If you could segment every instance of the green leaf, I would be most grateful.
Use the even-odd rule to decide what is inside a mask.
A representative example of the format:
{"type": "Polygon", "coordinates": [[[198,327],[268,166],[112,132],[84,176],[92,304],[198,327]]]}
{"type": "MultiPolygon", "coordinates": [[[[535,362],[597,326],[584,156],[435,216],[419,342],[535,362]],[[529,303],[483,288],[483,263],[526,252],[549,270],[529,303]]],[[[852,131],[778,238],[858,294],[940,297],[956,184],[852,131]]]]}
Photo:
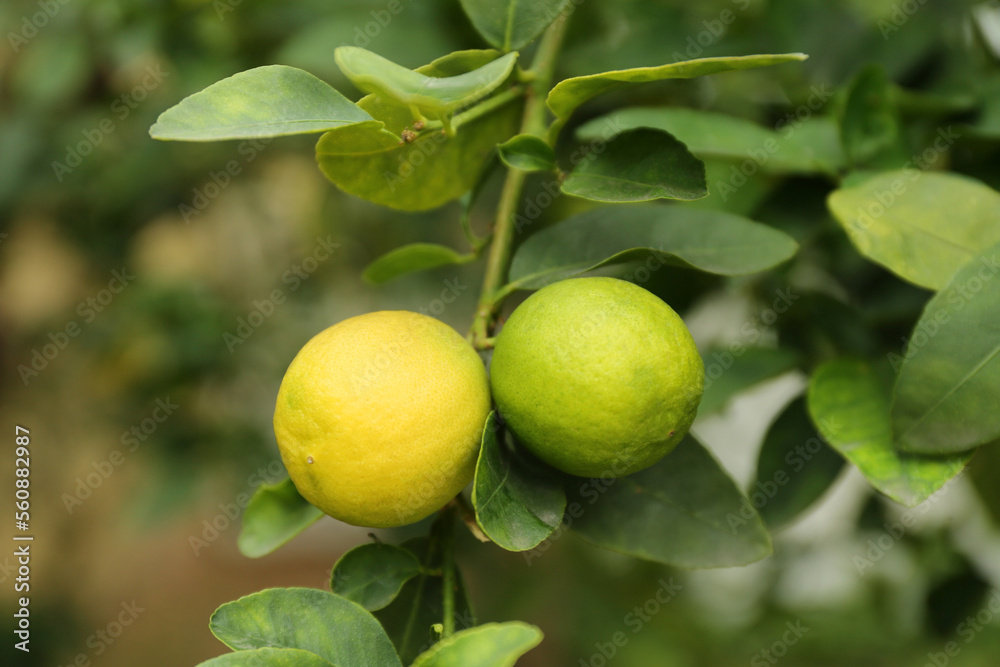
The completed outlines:
{"type": "Polygon", "coordinates": [[[525,452],[512,450],[504,440],[502,427],[495,412],[489,416],[485,427],[473,485],[472,501],[476,511],[477,522],[487,536],[504,549],[518,551],[530,549],[538,545],[561,525],[566,503],[559,477],[525,452]]]}
{"type": "Polygon", "coordinates": [[[572,519],[571,528],[596,545],[645,559],[689,569],[727,567],[750,564],[771,554],[771,540],[762,520],[728,475],[705,448],[689,435],[674,451],[654,466],[632,475],[614,480],[574,478],[569,484],[567,514],[572,519]]]}
{"type": "Polygon", "coordinates": [[[855,465],[876,489],[901,504],[912,507],[923,502],[963,469],[969,458],[969,454],[949,457],[930,457],[900,452],[893,447],[888,394],[871,367],[863,361],[844,359],[827,362],[816,369],[810,381],[807,400],[810,414],[819,432],[833,448],[855,465]]]}
{"type": "Polygon", "coordinates": [[[605,139],[624,131],[640,127],[656,128],[668,132],[685,144],[694,155],[702,159],[723,158],[730,160],[747,160],[757,164],[763,173],[813,173],[836,174],[844,160],[837,127],[830,119],[814,117],[780,131],[771,130],[744,119],[717,112],[673,107],[635,107],[621,110],[587,122],[576,130],[576,138],[584,143],[605,139]]]}
{"type": "Polygon", "coordinates": [[[313,506],[300,495],[290,479],[286,479],[273,485],[261,485],[255,492],[244,512],[241,530],[238,540],[238,546],[241,553],[250,558],[258,558],[274,551],[314,523],[323,516],[323,512],[313,506]]]}
{"type": "Polygon", "coordinates": [[[805,60],[807,55],[799,53],[774,55],[753,55],[729,57],[716,57],[677,62],[655,67],[646,67],[606,72],[563,80],[550,90],[547,99],[547,104],[557,117],[553,132],[557,132],[576,108],[588,100],[601,94],[638,84],[671,79],[685,79],[731,71],[749,69],[805,60]]]}
{"type": "Polygon", "coordinates": [[[499,157],[507,166],[525,171],[553,171],[556,167],[556,158],[553,150],[547,142],[536,136],[528,134],[521,134],[513,137],[506,142],[498,146],[499,157]]]}
{"type": "Polygon", "coordinates": [[[401,664],[386,633],[372,615],[355,603],[325,591],[306,588],[276,588],[254,593],[219,607],[211,617],[210,628],[218,639],[234,650],[247,650],[269,647],[302,649],[313,653],[338,667],[388,667],[401,664]]]}
{"type": "Polygon", "coordinates": [[[756,480],[747,493],[765,521],[771,528],[778,528],[790,523],[822,497],[839,475],[845,464],[845,460],[820,437],[810,419],[804,397],[792,402],[769,428],[758,458],[756,480]],[[763,498],[763,505],[757,503],[758,498],[763,498]]]}
{"type": "Polygon", "coordinates": [[[838,189],[829,196],[828,206],[861,254],[914,284],[934,290],[942,289],[962,266],[970,262],[981,251],[1000,241],[1000,194],[980,182],[964,176],[911,169],[885,172],[849,187],[838,189]]]}
{"type": "Polygon", "coordinates": [[[607,265],[647,259],[651,252],[656,260],[665,264],[723,275],[741,275],[759,272],[785,262],[797,252],[798,246],[789,236],[770,227],[723,212],[691,209],[678,206],[636,205],[597,208],[571,217],[534,234],[517,248],[510,270],[510,283],[518,289],[533,289],[607,265]]]}
{"type": "Polygon", "coordinates": [[[705,388],[698,412],[700,418],[723,408],[730,399],[758,384],[796,368],[799,361],[798,354],[788,349],[745,348],[738,355],[726,349],[708,350],[702,356],[706,371],[705,388]]]}
{"type": "Polygon", "coordinates": [[[273,65],[248,70],[213,84],[204,90],[188,97],[162,114],[150,129],[150,135],[155,139],[166,140],[199,141],[268,137],[321,132],[371,120],[371,116],[327,84],[307,72],[287,66],[273,65]]]}
{"type": "Polygon", "coordinates": [[[471,71],[452,76],[436,77],[403,67],[363,48],[352,46],[343,46],[335,49],[334,56],[339,68],[360,90],[394,100],[400,104],[414,107],[434,117],[442,116],[482,99],[499,87],[509,76],[513,70],[517,57],[516,53],[507,54],[471,71]]]}
{"type": "MultiPolygon", "coordinates": [[[[515,133],[521,114],[521,103],[509,103],[460,125],[460,116],[453,121],[458,131],[452,138],[437,130],[425,130],[412,142],[403,142],[400,136],[414,121],[410,107],[369,94],[357,104],[381,122],[332,130],[321,137],[317,145],[317,162],[327,178],[346,192],[381,205],[412,211],[433,209],[459,197],[474,186],[485,166],[493,156],[497,144],[505,141],[515,133]]],[[[496,58],[496,50],[474,50],[453,53],[416,70],[428,76],[450,76],[480,67],[496,58]]]]}
{"type": "Polygon", "coordinates": [[[520,49],[535,39],[549,25],[556,19],[569,4],[569,0],[532,0],[528,2],[516,0],[461,0],[461,4],[476,30],[491,44],[505,51],[520,49]]]}
{"type": "Polygon", "coordinates": [[[537,627],[519,622],[490,623],[459,632],[441,641],[432,648],[421,655],[412,663],[412,667],[513,667],[518,659],[541,642],[543,635],[537,627]]]}
{"type": "Polygon", "coordinates": [[[852,164],[863,163],[895,145],[899,137],[899,130],[892,86],[883,67],[878,64],[872,64],[861,71],[849,86],[846,101],[840,121],[842,139],[846,155],[852,164]]]}
{"type": "Polygon", "coordinates": [[[428,243],[414,243],[395,249],[379,257],[366,267],[362,275],[365,280],[374,284],[384,283],[406,274],[436,268],[442,266],[464,264],[475,260],[475,254],[461,254],[446,246],[428,243]]]}
{"type": "Polygon", "coordinates": [[[353,548],[344,554],[334,566],[331,577],[331,588],[334,593],[359,604],[370,612],[383,608],[393,601],[407,581],[421,573],[421,564],[414,554],[406,549],[383,543],[370,543],[353,548]]]}
{"type": "Polygon", "coordinates": [[[298,649],[284,648],[260,648],[252,650],[229,653],[201,663],[197,667],[335,667],[331,663],[311,652],[298,649]]]}
{"type": "Polygon", "coordinates": [[[637,202],[663,198],[690,201],[708,196],[704,164],[690,153],[685,145],[666,132],[648,128],[637,128],[620,133],[606,143],[606,147],[600,152],[594,150],[574,168],[562,184],[563,193],[591,200],[610,202],[637,202]]]}
{"type": "MultiPolygon", "coordinates": [[[[392,603],[374,614],[385,629],[403,662],[408,665],[420,654],[428,649],[438,641],[439,635],[431,627],[442,622],[444,614],[442,601],[443,587],[443,577],[427,573],[433,570],[440,570],[442,562],[440,552],[430,553],[430,541],[426,536],[406,541],[402,546],[416,555],[423,566],[422,573],[407,582],[392,603]]],[[[474,626],[476,620],[469,602],[463,579],[459,572],[456,583],[455,628],[462,629],[474,626]]]]}
{"type": "Polygon", "coordinates": [[[892,424],[898,446],[907,451],[929,454],[947,454],[964,451],[1000,438],[1000,414],[997,397],[1000,392],[1000,329],[997,316],[1000,307],[1000,243],[980,254],[958,271],[946,286],[930,300],[910,337],[904,357],[891,356],[893,367],[900,367],[892,407],[892,424]]]}

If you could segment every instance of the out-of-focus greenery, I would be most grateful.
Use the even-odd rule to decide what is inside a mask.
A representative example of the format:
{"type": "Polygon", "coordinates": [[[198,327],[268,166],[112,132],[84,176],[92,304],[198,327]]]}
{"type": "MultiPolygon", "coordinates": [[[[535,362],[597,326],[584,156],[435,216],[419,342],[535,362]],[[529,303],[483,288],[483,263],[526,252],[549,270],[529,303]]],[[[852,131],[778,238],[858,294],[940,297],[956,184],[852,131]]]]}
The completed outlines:
{"type": "MultiPolygon", "coordinates": [[[[264,585],[323,585],[329,565],[353,542],[328,526],[308,533],[314,545],[247,566],[234,555],[235,528],[198,553],[189,542],[224,505],[260,484],[253,476],[277,459],[269,420],[278,383],[294,352],[314,333],[345,317],[375,309],[425,310],[464,331],[475,306],[479,266],[449,268],[376,288],[361,281],[360,272],[373,258],[406,242],[429,241],[464,248],[456,204],[423,214],[401,214],[343,195],[318,174],[310,137],[197,145],[153,142],[146,132],[161,111],[219,79],[258,65],[280,63],[308,70],[357,99],[332,59],[334,47],[355,43],[411,68],[456,49],[483,46],[454,0],[402,0],[403,12],[384,22],[385,0],[173,0],[50,0],[58,10],[37,29],[26,28],[43,9],[36,1],[8,0],[0,5],[0,350],[2,422],[32,428],[37,550],[33,566],[33,650],[25,664],[65,664],[83,653],[96,664],[192,664],[219,651],[203,622],[219,603],[264,585]],[[134,597],[147,609],[120,641],[99,649],[87,639],[134,597]],[[72,322],[80,329],[36,375],[22,373],[72,322]],[[125,460],[93,488],[85,480],[117,449],[125,460]],[[142,433],[159,400],[179,406],[150,433],[142,433]],[[106,290],[116,271],[133,277],[119,294],[106,290]]],[[[1000,586],[996,493],[984,504],[964,477],[955,492],[868,568],[856,563],[901,512],[844,479],[822,516],[779,536],[774,558],[743,570],[683,574],[584,548],[569,534],[534,559],[463,543],[462,559],[481,620],[521,619],[542,626],[548,639],[523,665],[752,665],[798,621],[810,630],[780,658],[787,665],[923,665],[953,640],[961,651],[947,664],[995,666],[1000,634],[989,622],[969,636],[965,617],[987,608],[989,588],[1000,586]],[[672,577],[684,589],[647,620],[634,614],[672,577]],[[629,641],[610,661],[600,653],[620,630],[629,641]]],[[[941,159],[954,169],[1000,188],[1000,34],[995,3],[901,0],[620,0],[581,3],[559,69],[563,76],[705,56],[803,51],[811,58],[800,66],[646,86],[631,104],[668,104],[726,112],[772,126],[818,90],[839,91],[830,104],[838,109],[846,82],[873,62],[912,94],[901,98],[902,113],[920,113],[907,132],[930,135],[942,124],[956,127],[960,139],[941,159]]],[[[819,179],[771,180],[762,174],[729,202],[709,201],[784,229],[801,241],[826,244],[838,261],[826,268],[867,300],[845,314],[818,297],[790,317],[828,321],[830,334],[863,350],[872,344],[851,327],[851,317],[866,318],[884,340],[900,340],[926,296],[856,257],[821,205],[827,184],[819,179]]],[[[708,286],[732,297],[740,286],[664,269],[648,285],[682,311],[708,286]]],[[[993,489],[1000,462],[981,453],[970,468],[979,489],[993,489]]],[[[621,101],[612,94],[587,106],[576,123],[601,116],[621,101]]],[[[579,210],[579,203],[559,200],[540,217],[544,225],[579,210]]],[[[485,229],[498,184],[492,181],[472,221],[485,229]]],[[[708,163],[710,186],[728,173],[730,162],[708,163]]],[[[822,358],[824,340],[800,341],[822,358]]],[[[13,596],[5,570],[2,600],[13,596]]]]}

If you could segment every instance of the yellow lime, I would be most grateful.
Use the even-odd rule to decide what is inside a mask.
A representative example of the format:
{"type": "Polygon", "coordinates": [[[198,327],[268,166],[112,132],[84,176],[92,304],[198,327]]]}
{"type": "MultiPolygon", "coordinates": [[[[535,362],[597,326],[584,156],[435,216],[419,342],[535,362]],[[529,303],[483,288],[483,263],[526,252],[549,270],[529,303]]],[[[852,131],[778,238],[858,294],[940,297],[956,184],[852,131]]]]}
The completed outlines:
{"type": "Polygon", "coordinates": [[[619,279],[594,277],[560,281],[538,291],[516,308],[497,337],[490,370],[492,393],[504,421],[520,442],[546,463],[571,474],[590,477],[627,475],[652,465],[675,448],[693,423],[703,391],[705,367],[683,320],[662,300],[641,287],[619,279]]]}
{"type": "Polygon", "coordinates": [[[282,458],[297,489],[311,503],[334,518],[356,525],[375,527],[398,526],[418,521],[442,507],[471,481],[483,429],[490,407],[488,380],[481,360],[464,338],[446,324],[430,317],[407,311],[381,311],[350,318],[327,329],[309,341],[290,364],[279,389],[274,418],[274,428],[282,458]]]}

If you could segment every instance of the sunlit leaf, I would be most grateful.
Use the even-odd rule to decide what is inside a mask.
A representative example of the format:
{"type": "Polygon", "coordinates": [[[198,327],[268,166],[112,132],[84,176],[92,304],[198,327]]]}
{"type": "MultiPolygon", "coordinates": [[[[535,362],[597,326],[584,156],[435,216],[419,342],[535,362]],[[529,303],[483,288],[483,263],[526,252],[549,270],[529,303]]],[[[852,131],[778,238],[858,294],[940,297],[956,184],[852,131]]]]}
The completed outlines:
{"type": "Polygon", "coordinates": [[[365,280],[374,284],[381,284],[412,272],[422,271],[448,265],[465,264],[475,259],[475,254],[461,254],[445,246],[427,243],[414,243],[395,249],[379,257],[366,267],[362,275],[365,280]]]}
{"type": "Polygon", "coordinates": [[[548,25],[552,23],[569,4],[570,0],[532,0],[528,2],[516,0],[461,0],[462,7],[479,33],[492,45],[505,51],[519,49],[535,39],[548,25]]]}
{"type": "Polygon", "coordinates": [[[513,667],[518,658],[539,644],[543,636],[539,628],[520,622],[490,623],[459,632],[443,640],[421,655],[413,662],[412,667],[513,667]]]}
{"type": "Polygon", "coordinates": [[[245,556],[255,558],[263,556],[280,547],[323,516],[323,512],[313,506],[300,495],[290,478],[272,485],[262,485],[257,489],[246,508],[243,516],[241,530],[238,540],[238,547],[245,556]]]}

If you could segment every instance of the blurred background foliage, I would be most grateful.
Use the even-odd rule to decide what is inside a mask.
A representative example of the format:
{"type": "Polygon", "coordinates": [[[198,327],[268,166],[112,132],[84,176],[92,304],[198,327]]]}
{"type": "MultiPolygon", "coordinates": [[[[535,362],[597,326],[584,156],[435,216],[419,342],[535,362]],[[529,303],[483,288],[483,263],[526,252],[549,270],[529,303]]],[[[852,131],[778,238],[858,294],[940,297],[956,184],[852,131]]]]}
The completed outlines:
{"type": "MultiPolygon", "coordinates": [[[[385,1],[6,0],[0,7],[0,346],[2,424],[32,429],[33,475],[32,652],[12,664],[65,665],[82,656],[96,665],[191,665],[220,651],[205,621],[218,604],[267,586],[324,586],[333,561],[367,533],[326,518],[284,549],[259,561],[244,560],[235,549],[240,499],[279,469],[270,422],[277,385],[290,358],[312,334],[346,317],[376,309],[424,310],[465,331],[474,308],[481,266],[450,267],[377,288],[362,283],[359,272],[379,254],[411,241],[464,245],[455,204],[422,215],[393,212],[344,195],[324,181],[312,158],[312,137],[282,138],[269,143],[167,144],[150,141],[146,130],[163,110],[207,85],[241,70],[273,62],[302,67],[357,98],[332,61],[334,47],[356,43],[410,67],[480,42],[454,0],[402,0],[403,12],[384,22],[385,1]],[[142,611],[120,636],[107,643],[99,635],[132,600],[142,611]],[[157,406],[176,404],[164,420],[157,406]]],[[[925,665],[952,640],[961,649],[948,664],[993,666],[1000,651],[1000,622],[964,636],[963,619],[984,609],[1000,578],[996,452],[985,447],[969,471],[868,569],[856,564],[903,510],[877,496],[850,470],[805,518],[777,534],[775,556],[742,569],[683,573],[594,550],[568,534],[532,559],[465,541],[461,558],[481,620],[521,619],[540,625],[548,638],[521,665],[764,665],[780,659],[786,665],[925,665]],[[670,578],[684,589],[635,628],[635,615],[670,578]],[[809,629],[797,642],[780,647],[790,623],[809,629]],[[604,655],[619,630],[629,641],[610,658],[604,655]]],[[[901,159],[923,148],[939,127],[954,126],[961,136],[939,164],[1000,188],[1000,5],[946,0],[620,0],[582,3],[573,19],[561,76],[707,56],[803,51],[811,57],[802,65],[650,85],[625,99],[611,95],[587,106],[578,123],[623,104],[674,105],[724,112],[773,126],[820,90],[838,91],[821,112],[836,117],[851,79],[873,62],[909,94],[899,97],[901,159]]],[[[683,312],[703,349],[740,339],[739,327],[777,287],[792,285],[806,294],[803,304],[754,343],[768,345],[780,338],[812,362],[829,355],[833,345],[866,353],[905,337],[928,295],[859,258],[824,209],[830,181],[759,174],[727,202],[715,194],[704,205],[727,208],[790,231],[804,246],[799,260],[765,280],[720,280],[663,268],[645,285],[683,312]],[[814,289],[831,275],[858,300],[814,289]]],[[[695,426],[739,483],[750,486],[761,436],[777,413],[802,391],[804,375],[794,371],[749,392],[695,426]]],[[[472,215],[477,228],[485,229],[499,182],[495,178],[472,215]]],[[[539,226],[563,218],[581,204],[561,199],[541,215],[539,226]]],[[[13,597],[11,557],[0,555],[3,606],[13,597]]],[[[732,162],[708,163],[710,188],[727,177],[732,162]]],[[[5,487],[13,477],[12,456],[3,460],[5,487]]],[[[395,541],[416,530],[382,534],[395,541]]]]}

